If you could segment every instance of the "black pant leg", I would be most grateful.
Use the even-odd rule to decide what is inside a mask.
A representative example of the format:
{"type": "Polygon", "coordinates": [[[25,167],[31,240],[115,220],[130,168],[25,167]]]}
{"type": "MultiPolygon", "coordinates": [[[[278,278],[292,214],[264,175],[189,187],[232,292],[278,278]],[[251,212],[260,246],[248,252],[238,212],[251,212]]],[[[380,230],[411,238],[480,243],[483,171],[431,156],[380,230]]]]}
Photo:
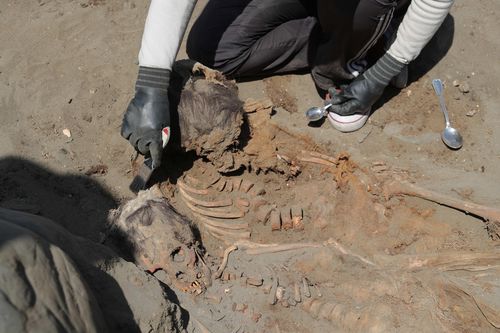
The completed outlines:
{"type": "Polygon", "coordinates": [[[311,16],[310,6],[303,0],[211,0],[193,26],[188,37],[187,50],[189,57],[206,65],[217,69],[229,75],[238,77],[291,71],[309,67],[308,54],[310,37],[316,24],[316,19],[311,16]]]}
{"type": "Polygon", "coordinates": [[[387,29],[396,15],[399,20],[407,9],[410,0],[355,0],[347,2],[340,0],[318,0],[318,14],[323,35],[323,39],[316,51],[312,75],[315,82],[320,90],[325,90],[335,84],[344,83],[353,79],[353,75],[348,70],[348,64],[364,59],[369,51],[373,48],[387,29]]]}

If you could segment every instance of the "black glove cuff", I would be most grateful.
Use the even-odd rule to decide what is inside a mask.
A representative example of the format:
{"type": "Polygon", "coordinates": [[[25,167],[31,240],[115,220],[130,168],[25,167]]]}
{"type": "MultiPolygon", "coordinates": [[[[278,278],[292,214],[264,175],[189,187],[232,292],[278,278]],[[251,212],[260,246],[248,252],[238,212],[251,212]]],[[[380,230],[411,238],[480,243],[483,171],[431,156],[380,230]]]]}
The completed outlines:
{"type": "Polygon", "coordinates": [[[399,74],[403,68],[406,64],[399,61],[390,55],[389,53],[385,53],[377,62],[364,73],[364,76],[369,80],[383,86],[387,86],[393,77],[399,74]]]}
{"type": "Polygon", "coordinates": [[[140,66],[139,68],[138,77],[136,83],[136,88],[141,87],[154,88],[162,90],[167,91],[169,86],[171,70],[165,69],[140,66]]]}

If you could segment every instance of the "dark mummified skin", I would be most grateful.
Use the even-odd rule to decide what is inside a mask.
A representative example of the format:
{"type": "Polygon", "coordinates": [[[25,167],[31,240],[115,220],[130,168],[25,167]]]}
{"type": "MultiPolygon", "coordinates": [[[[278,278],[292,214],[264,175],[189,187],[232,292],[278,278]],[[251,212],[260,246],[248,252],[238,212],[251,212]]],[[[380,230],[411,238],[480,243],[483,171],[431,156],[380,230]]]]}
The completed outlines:
{"type": "Polygon", "coordinates": [[[193,233],[193,225],[186,219],[175,211],[173,207],[163,198],[156,188],[139,192],[138,197],[129,201],[110,213],[110,224],[111,228],[109,236],[121,238],[121,250],[125,246],[136,263],[144,269],[152,273],[160,269],[165,272],[174,286],[186,292],[201,293],[210,285],[210,273],[201,256],[202,251],[193,233]]]}
{"type": "Polygon", "coordinates": [[[222,172],[232,171],[238,168],[232,157],[232,152],[238,144],[243,122],[243,103],[238,96],[238,89],[234,81],[227,80],[221,73],[191,61],[179,61],[174,65],[173,72],[171,95],[171,104],[176,105],[174,132],[174,137],[180,137],[179,144],[187,151],[194,150],[198,156],[206,157],[222,172]],[[177,90],[181,94],[174,95],[177,90]]]}

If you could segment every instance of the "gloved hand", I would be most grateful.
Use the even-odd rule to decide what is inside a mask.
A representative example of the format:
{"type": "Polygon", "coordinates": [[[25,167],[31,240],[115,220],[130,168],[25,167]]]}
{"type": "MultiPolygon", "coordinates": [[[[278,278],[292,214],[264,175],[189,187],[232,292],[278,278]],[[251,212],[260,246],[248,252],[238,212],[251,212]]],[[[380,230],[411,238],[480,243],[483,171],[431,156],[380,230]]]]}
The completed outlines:
{"type": "Polygon", "coordinates": [[[151,156],[153,169],[160,165],[163,149],[168,142],[170,135],[170,118],[168,94],[168,89],[170,77],[170,70],[156,68],[140,67],[135,89],[135,95],[129,104],[124,116],[121,131],[121,135],[130,142],[133,147],[139,152],[147,156],[151,156]]]}
{"type": "Polygon", "coordinates": [[[328,110],[344,116],[352,115],[358,113],[362,113],[373,105],[381,96],[383,92],[393,77],[399,74],[406,64],[397,60],[388,53],[385,53],[374,65],[348,85],[341,88],[340,92],[334,88],[330,88],[329,92],[331,99],[329,102],[333,104],[328,110]]]}

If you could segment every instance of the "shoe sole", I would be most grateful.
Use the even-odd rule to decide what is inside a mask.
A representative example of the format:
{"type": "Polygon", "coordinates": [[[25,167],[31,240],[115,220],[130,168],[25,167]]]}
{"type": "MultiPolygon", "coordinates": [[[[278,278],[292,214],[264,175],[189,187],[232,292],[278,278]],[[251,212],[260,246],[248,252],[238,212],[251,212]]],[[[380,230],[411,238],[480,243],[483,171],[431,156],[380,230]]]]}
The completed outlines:
{"type": "Polygon", "coordinates": [[[353,132],[358,130],[364,126],[368,119],[370,114],[371,108],[368,108],[364,113],[347,116],[342,116],[337,114],[333,112],[328,112],[327,117],[331,124],[334,128],[341,132],[353,132]]]}

